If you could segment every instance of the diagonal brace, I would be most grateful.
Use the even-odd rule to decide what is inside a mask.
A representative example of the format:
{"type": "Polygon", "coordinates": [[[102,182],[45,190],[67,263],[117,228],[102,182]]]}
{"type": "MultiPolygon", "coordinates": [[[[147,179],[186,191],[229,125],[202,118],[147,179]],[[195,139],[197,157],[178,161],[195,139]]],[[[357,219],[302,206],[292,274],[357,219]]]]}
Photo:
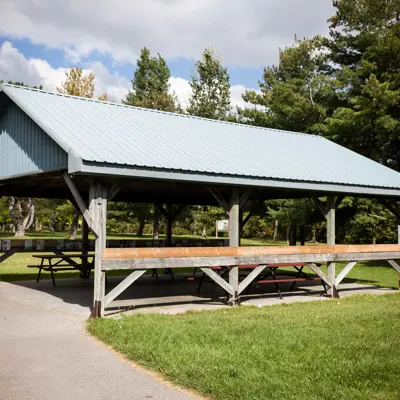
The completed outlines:
{"type": "Polygon", "coordinates": [[[313,263],[309,263],[308,266],[312,271],[322,279],[325,283],[331,287],[333,286],[333,285],[327,275],[323,273],[317,265],[313,263]]]}
{"type": "Polygon", "coordinates": [[[207,275],[216,283],[221,287],[227,292],[233,296],[234,295],[234,291],[233,287],[214,271],[212,269],[204,267],[200,269],[207,275]]]}
{"type": "Polygon", "coordinates": [[[63,175],[63,177],[72,194],[77,205],[88,226],[96,236],[98,236],[96,231],[94,228],[91,216],[88,208],[86,204],[82,198],[74,182],[69,175],[65,172],[63,175]]]}
{"type": "Polygon", "coordinates": [[[353,261],[348,264],[347,265],[338,275],[335,280],[335,285],[338,286],[341,282],[347,275],[351,270],[357,263],[357,261],[353,261]]]}
{"type": "Polygon", "coordinates": [[[256,268],[252,270],[250,274],[246,276],[246,277],[239,285],[238,294],[242,293],[254,280],[267,266],[266,264],[263,264],[256,267],[256,268]]]}
{"type": "Polygon", "coordinates": [[[133,272],[121,282],[106,295],[104,299],[104,306],[105,306],[115,299],[116,297],[124,291],[133,283],[143,275],[146,271],[147,270],[138,270],[133,272]]]}

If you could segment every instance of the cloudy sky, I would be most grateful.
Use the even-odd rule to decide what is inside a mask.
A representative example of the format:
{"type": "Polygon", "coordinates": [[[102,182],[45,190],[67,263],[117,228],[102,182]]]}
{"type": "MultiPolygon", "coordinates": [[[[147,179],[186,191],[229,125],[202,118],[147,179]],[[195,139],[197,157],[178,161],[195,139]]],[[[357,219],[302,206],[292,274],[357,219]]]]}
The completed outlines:
{"type": "Polygon", "coordinates": [[[277,62],[279,48],[291,44],[296,33],[298,37],[327,34],[327,20],[334,12],[331,0],[116,0],[0,0],[0,80],[22,81],[31,85],[43,85],[46,90],[53,90],[63,81],[65,69],[71,66],[77,66],[93,71],[96,77],[96,90],[98,94],[107,91],[114,100],[119,101],[128,91],[140,49],[144,46],[165,57],[171,70],[171,86],[183,104],[187,102],[190,92],[188,83],[195,61],[206,47],[213,47],[228,68],[231,78],[231,96],[233,105],[240,104],[242,92],[247,88],[256,88],[264,66],[277,62]]]}

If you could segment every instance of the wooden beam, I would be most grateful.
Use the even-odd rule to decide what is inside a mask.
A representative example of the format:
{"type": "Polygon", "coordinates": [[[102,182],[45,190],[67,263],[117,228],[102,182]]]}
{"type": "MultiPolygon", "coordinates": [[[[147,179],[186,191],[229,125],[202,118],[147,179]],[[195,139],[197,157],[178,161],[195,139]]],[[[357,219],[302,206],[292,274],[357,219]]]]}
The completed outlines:
{"type": "Polygon", "coordinates": [[[216,283],[231,295],[233,296],[234,294],[234,290],[231,285],[227,282],[219,275],[216,272],[209,268],[201,268],[202,271],[207,275],[216,283]]]}
{"type": "MultiPolygon", "coordinates": [[[[232,191],[230,202],[229,221],[229,247],[238,247],[240,244],[240,229],[239,222],[240,204],[239,191],[236,187],[232,191]]],[[[239,274],[239,270],[237,266],[232,266],[229,271],[229,283],[233,290],[232,295],[229,300],[230,304],[234,305],[238,304],[239,298],[238,299],[239,274]]]]}
{"type": "Polygon", "coordinates": [[[167,211],[165,209],[162,204],[158,203],[154,203],[154,204],[166,220],[168,220],[169,216],[167,211]]]}
{"type": "Polygon", "coordinates": [[[91,316],[95,318],[103,316],[104,312],[105,282],[105,273],[102,269],[102,263],[103,253],[106,246],[106,229],[107,207],[107,190],[101,181],[95,182],[92,181],[90,185],[89,195],[90,207],[90,216],[96,229],[97,235],[95,242],[95,257],[94,280],[94,298],[92,314],[91,316]]]}
{"type": "Polygon", "coordinates": [[[400,206],[396,201],[392,199],[378,198],[378,199],[381,203],[383,205],[391,212],[394,214],[397,219],[400,219],[400,206]]]}
{"type": "Polygon", "coordinates": [[[96,230],[92,221],[92,218],[89,212],[88,208],[82,198],[75,184],[69,175],[65,172],[63,175],[63,177],[72,194],[75,201],[80,211],[87,223],[89,228],[90,228],[95,235],[97,235],[97,234],[96,230]]]}
{"type": "Polygon", "coordinates": [[[16,248],[12,248],[4,253],[1,257],[0,255],[0,263],[1,263],[10,257],[14,254],[20,251],[20,250],[24,250],[22,248],[14,247],[16,248]]]}
{"type": "Polygon", "coordinates": [[[228,267],[233,265],[252,264],[263,264],[292,263],[301,262],[305,263],[334,262],[367,261],[376,261],[394,259],[400,259],[400,251],[397,252],[383,253],[357,253],[329,254],[270,254],[255,256],[221,256],[209,257],[205,256],[160,258],[138,258],[120,259],[104,260],[102,266],[102,270],[123,270],[130,269],[134,270],[142,269],[165,268],[190,268],[211,267],[216,265],[228,267]]]}
{"type": "Polygon", "coordinates": [[[250,274],[246,276],[246,277],[239,285],[238,294],[241,294],[254,280],[266,267],[268,265],[260,265],[258,266],[250,272],[250,274]]]}
{"type": "Polygon", "coordinates": [[[341,282],[348,274],[351,270],[357,263],[357,261],[353,261],[349,263],[348,263],[346,267],[339,273],[335,280],[335,285],[338,286],[341,282]]]}
{"type": "Polygon", "coordinates": [[[240,231],[242,231],[242,230],[246,224],[253,216],[252,211],[250,211],[245,218],[245,219],[240,222],[240,231]]]}
{"type": "Polygon", "coordinates": [[[317,275],[326,283],[331,287],[332,287],[332,282],[329,277],[322,272],[320,268],[316,264],[312,263],[308,263],[309,268],[317,275]]]}
{"type": "Polygon", "coordinates": [[[177,207],[172,213],[172,220],[174,221],[187,206],[187,205],[182,204],[184,205],[181,205],[177,206],[177,207]]]}
{"type": "Polygon", "coordinates": [[[120,294],[124,291],[132,284],[143,275],[146,271],[147,270],[139,270],[133,272],[129,275],[106,295],[104,299],[104,306],[108,305],[108,304],[112,301],[120,294]]]}
{"type": "Polygon", "coordinates": [[[325,217],[326,217],[327,211],[325,205],[321,202],[319,198],[315,197],[312,197],[312,198],[314,202],[317,206],[320,211],[323,215],[325,217]]]}
{"type": "Polygon", "coordinates": [[[242,208],[245,204],[249,197],[251,193],[251,190],[247,189],[240,197],[239,202],[239,207],[242,208]]]}
{"type": "Polygon", "coordinates": [[[398,263],[397,265],[397,262],[393,260],[388,260],[389,264],[400,274],[400,267],[398,263]]]}
{"type": "Polygon", "coordinates": [[[229,212],[230,208],[228,204],[219,191],[213,190],[210,187],[209,189],[210,193],[211,193],[223,209],[229,217],[229,212]]]}
{"type": "MultiPolygon", "coordinates": [[[[327,201],[326,215],[327,225],[327,245],[335,245],[336,238],[335,234],[336,218],[335,219],[337,196],[328,196],[327,201]]],[[[330,283],[330,288],[327,293],[331,296],[329,297],[335,298],[339,297],[336,286],[335,282],[336,276],[336,266],[335,262],[328,262],[328,275],[330,283]]]]}
{"type": "Polygon", "coordinates": [[[119,185],[118,184],[114,184],[108,191],[107,195],[107,199],[108,201],[112,201],[117,194],[119,193],[120,189],[119,185]]]}
{"type": "Polygon", "coordinates": [[[400,245],[394,244],[380,244],[374,245],[370,245],[339,245],[329,246],[325,245],[317,246],[256,246],[234,247],[189,247],[167,248],[108,248],[104,249],[103,256],[103,260],[126,259],[135,259],[164,258],[211,257],[247,257],[270,256],[277,257],[290,255],[291,256],[301,256],[322,257],[329,256],[331,260],[339,261],[348,256],[356,258],[353,260],[363,260],[365,256],[374,257],[374,254],[382,254],[390,259],[396,259],[400,251],[400,245]]]}

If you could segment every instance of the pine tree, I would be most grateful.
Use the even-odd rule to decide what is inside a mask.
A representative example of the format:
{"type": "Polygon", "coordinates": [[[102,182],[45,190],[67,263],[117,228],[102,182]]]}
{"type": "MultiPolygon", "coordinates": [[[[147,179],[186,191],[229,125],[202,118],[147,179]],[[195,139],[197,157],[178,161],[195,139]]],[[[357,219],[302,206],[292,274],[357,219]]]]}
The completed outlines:
{"type": "Polygon", "coordinates": [[[281,50],[279,54],[279,65],[268,66],[264,69],[263,78],[259,83],[261,92],[246,91],[242,98],[255,107],[249,108],[237,109],[240,122],[261,126],[317,134],[321,133],[324,128],[322,124],[329,113],[328,100],[332,95],[334,88],[333,83],[322,70],[326,55],[317,52],[321,45],[321,38],[317,37],[311,39],[301,40],[296,39],[294,45],[281,50]]]}
{"type": "Polygon", "coordinates": [[[137,61],[137,67],[132,80],[132,89],[122,101],[124,104],[141,107],[165,111],[174,112],[179,111],[179,106],[175,96],[170,93],[170,83],[169,85],[170,72],[169,68],[164,58],[159,53],[156,58],[151,56],[150,52],[146,47],[141,50],[140,58],[137,61]]]}
{"type": "Polygon", "coordinates": [[[343,90],[337,92],[338,103],[341,104],[327,121],[326,125],[328,134],[336,141],[366,156],[400,171],[400,90],[400,0],[358,0],[356,6],[352,0],[334,1],[337,11],[330,21],[330,37],[327,42],[332,76],[341,82],[343,90]]]}
{"type": "Polygon", "coordinates": [[[221,120],[226,119],[231,108],[230,103],[230,78],[226,68],[223,67],[218,56],[215,55],[212,49],[207,49],[203,52],[202,59],[195,63],[196,72],[192,77],[190,84],[192,90],[192,94],[187,111],[190,115],[194,115],[202,117],[221,120]]]}

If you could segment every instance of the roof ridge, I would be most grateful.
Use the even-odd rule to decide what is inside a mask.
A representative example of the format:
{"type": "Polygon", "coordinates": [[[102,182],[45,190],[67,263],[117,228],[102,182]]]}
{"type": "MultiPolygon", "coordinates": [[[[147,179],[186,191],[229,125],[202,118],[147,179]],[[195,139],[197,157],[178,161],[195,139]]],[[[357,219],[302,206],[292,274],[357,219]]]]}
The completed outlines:
{"type": "Polygon", "coordinates": [[[288,134],[305,136],[318,139],[324,139],[324,137],[318,135],[291,131],[280,129],[256,126],[237,122],[218,120],[202,117],[194,116],[190,115],[145,108],[143,107],[133,106],[120,103],[109,102],[96,99],[89,98],[77,96],[54,92],[51,91],[23,86],[15,85],[2,82],[0,86],[12,87],[14,88],[43,93],[57,96],[62,97],[72,98],[77,100],[103,104],[112,106],[135,109],[148,112],[153,112],[155,113],[168,115],[177,116],[185,118],[202,120],[207,121],[211,121],[215,123],[219,123],[236,126],[244,126],[248,128],[271,131],[288,134]]]}

